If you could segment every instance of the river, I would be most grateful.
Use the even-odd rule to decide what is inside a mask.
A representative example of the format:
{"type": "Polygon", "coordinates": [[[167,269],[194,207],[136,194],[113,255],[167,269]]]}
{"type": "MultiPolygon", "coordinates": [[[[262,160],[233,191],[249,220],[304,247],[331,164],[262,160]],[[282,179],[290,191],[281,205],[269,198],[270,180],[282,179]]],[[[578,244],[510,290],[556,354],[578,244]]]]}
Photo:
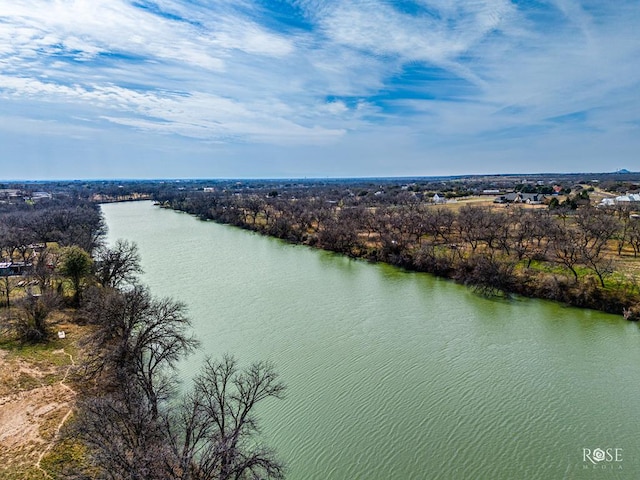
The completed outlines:
{"type": "Polygon", "coordinates": [[[142,256],[143,280],[156,295],[173,297],[186,303],[202,348],[182,364],[184,378],[195,372],[205,356],[219,357],[229,351],[244,364],[257,360],[272,360],[288,387],[286,399],[266,402],[260,411],[265,440],[288,465],[288,480],[535,479],[640,479],[640,328],[619,317],[533,299],[487,299],[449,281],[290,244],[231,227],[198,220],[192,216],[155,207],[149,201],[102,205],[111,242],[123,238],[137,242],[142,256]]]}

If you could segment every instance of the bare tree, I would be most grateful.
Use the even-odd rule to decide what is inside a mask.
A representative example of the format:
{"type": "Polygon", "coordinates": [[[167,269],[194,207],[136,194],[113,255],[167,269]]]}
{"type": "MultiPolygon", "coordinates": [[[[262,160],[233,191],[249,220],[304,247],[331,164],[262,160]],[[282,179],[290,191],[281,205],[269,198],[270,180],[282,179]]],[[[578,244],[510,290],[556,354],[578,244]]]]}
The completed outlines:
{"type": "Polygon", "coordinates": [[[97,289],[87,311],[98,327],[93,342],[99,353],[94,359],[99,366],[93,373],[104,372],[98,378],[107,379],[106,394],[86,399],[81,405],[77,433],[90,448],[90,457],[100,479],[235,480],[284,479],[284,468],[275,458],[272,451],[260,444],[257,436],[260,432],[255,412],[255,406],[270,397],[281,398],[285,389],[270,363],[258,362],[241,371],[233,358],[226,355],[220,363],[208,360],[200,374],[195,378],[193,390],[180,401],[176,398],[174,367],[179,359],[193,349],[197,342],[187,334],[190,324],[184,313],[184,305],[169,299],[154,299],[144,287],[136,286],[126,291],[97,289]]]}
{"type": "Polygon", "coordinates": [[[49,327],[47,320],[51,312],[60,306],[60,297],[54,293],[47,293],[43,295],[29,295],[19,300],[16,304],[17,308],[16,312],[15,327],[19,338],[24,342],[34,343],[46,341],[49,335],[49,327]]]}
{"type": "Polygon", "coordinates": [[[144,273],[140,263],[140,255],[136,243],[121,239],[118,239],[113,247],[98,247],[95,261],[95,274],[100,284],[104,287],[118,288],[125,284],[130,284],[135,282],[137,275],[144,273]]]}
{"type": "Polygon", "coordinates": [[[632,218],[627,232],[628,240],[632,247],[634,252],[634,257],[637,257],[640,252],[640,219],[632,218]]]}
{"type": "Polygon", "coordinates": [[[27,263],[33,259],[34,253],[33,244],[38,240],[33,232],[25,228],[16,229],[16,248],[20,254],[22,262],[27,263]]]}
{"type": "Polygon", "coordinates": [[[443,276],[448,276],[453,269],[455,262],[457,253],[455,249],[448,246],[442,246],[429,242],[423,242],[416,251],[413,258],[413,264],[416,269],[443,276]]]}
{"type": "Polygon", "coordinates": [[[498,248],[504,250],[507,255],[510,255],[511,247],[511,241],[512,219],[508,215],[501,211],[493,212],[490,210],[486,210],[486,214],[488,218],[484,226],[483,239],[491,250],[498,248]]]}
{"type": "Polygon", "coordinates": [[[460,209],[457,218],[457,223],[458,231],[462,240],[470,245],[473,253],[477,248],[481,241],[486,242],[488,246],[492,247],[494,239],[494,231],[492,223],[492,217],[489,211],[485,208],[466,205],[460,209]]]}
{"type": "Polygon", "coordinates": [[[315,204],[307,199],[302,199],[294,201],[290,205],[290,209],[295,220],[298,233],[297,237],[302,240],[306,240],[311,232],[315,231],[317,225],[316,206],[315,204]]]}
{"type": "Polygon", "coordinates": [[[249,225],[249,219],[251,219],[251,225],[255,227],[257,218],[259,214],[263,209],[263,200],[256,195],[252,195],[242,199],[241,206],[244,216],[244,222],[249,225]]]}
{"type": "Polygon", "coordinates": [[[11,305],[11,293],[13,289],[13,281],[12,283],[11,278],[8,274],[2,276],[0,282],[0,292],[5,300],[7,309],[10,309],[11,305]]]}
{"type": "Polygon", "coordinates": [[[60,253],[58,249],[54,247],[45,247],[44,249],[40,250],[34,259],[33,266],[31,274],[38,283],[41,293],[46,293],[51,286],[53,277],[54,277],[60,260],[60,253]]]}
{"type": "Polygon", "coordinates": [[[605,252],[608,241],[616,235],[620,228],[620,223],[618,219],[606,212],[592,208],[584,208],[579,210],[576,220],[578,228],[578,235],[581,246],[583,262],[589,269],[595,273],[599,280],[602,287],[605,287],[604,277],[613,273],[613,268],[612,259],[608,258],[605,252]]]}
{"type": "Polygon", "coordinates": [[[142,391],[132,382],[123,382],[118,390],[104,395],[85,398],[78,405],[79,413],[73,429],[70,433],[81,440],[89,449],[88,460],[92,466],[91,478],[103,480],[167,480],[165,462],[170,461],[170,451],[166,445],[163,424],[155,419],[152,411],[142,391]]]}
{"type": "Polygon", "coordinates": [[[88,315],[98,327],[92,340],[94,347],[88,350],[94,352],[89,364],[91,373],[107,372],[116,382],[122,382],[125,377],[132,377],[146,396],[154,416],[158,416],[159,404],[170,396],[174,383],[171,373],[182,356],[191,353],[199,343],[189,332],[191,324],[187,316],[184,304],[168,299],[154,299],[145,287],[136,286],[130,290],[122,292],[117,291],[97,292],[87,308],[88,315]]]}
{"type": "Polygon", "coordinates": [[[271,364],[263,362],[254,363],[244,370],[239,370],[236,359],[227,355],[220,361],[207,360],[201,374],[195,379],[193,392],[185,398],[179,411],[168,418],[169,441],[176,463],[172,466],[170,477],[182,480],[227,480],[284,479],[284,467],[276,460],[272,451],[259,443],[256,436],[261,432],[255,413],[256,405],[269,398],[282,398],[285,388],[271,364]]]}
{"type": "Polygon", "coordinates": [[[355,227],[357,219],[358,218],[351,213],[350,209],[341,209],[335,213],[334,217],[323,222],[323,227],[318,233],[318,242],[326,249],[350,255],[353,254],[359,243],[358,238],[357,231],[355,227]]]}
{"type": "Polygon", "coordinates": [[[577,267],[582,262],[582,250],[580,242],[572,232],[558,225],[554,232],[552,232],[552,245],[555,261],[568,269],[572,274],[574,278],[574,282],[577,283],[579,278],[577,267]]]}
{"type": "Polygon", "coordinates": [[[0,259],[9,262],[13,261],[16,252],[21,245],[18,232],[18,228],[14,227],[8,223],[4,225],[0,225],[0,259]]]}
{"type": "Polygon", "coordinates": [[[509,223],[512,225],[509,238],[509,242],[516,257],[519,261],[526,260],[529,268],[534,258],[543,258],[547,247],[546,237],[552,230],[547,225],[543,225],[548,216],[540,214],[538,211],[520,209],[511,210],[509,223]]]}
{"type": "Polygon", "coordinates": [[[189,334],[190,322],[186,316],[184,304],[168,299],[155,299],[145,287],[136,286],[126,291],[96,288],[87,293],[86,314],[97,327],[87,349],[90,353],[86,371],[93,378],[100,381],[99,395],[86,397],[81,404],[76,432],[90,448],[89,457],[100,478],[112,480],[129,479],[151,480],[172,479],[166,475],[168,466],[176,463],[168,446],[164,411],[170,407],[169,400],[174,398],[176,385],[175,368],[179,360],[194,349],[198,342],[189,334]]]}
{"type": "Polygon", "coordinates": [[[429,212],[430,214],[423,219],[426,223],[427,233],[434,236],[436,240],[440,238],[443,243],[448,243],[451,237],[455,220],[455,214],[450,210],[446,208],[441,208],[439,207],[434,209],[430,207],[429,212]]]}
{"type": "Polygon", "coordinates": [[[631,214],[633,210],[631,206],[632,205],[618,204],[612,209],[612,213],[619,219],[620,227],[616,233],[615,238],[617,241],[617,251],[619,257],[621,255],[625,245],[629,240],[629,233],[632,222],[631,214]]]}
{"type": "Polygon", "coordinates": [[[464,262],[463,268],[457,271],[458,280],[472,287],[478,292],[484,295],[493,296],[502,293],[507,293],[513,291],[514,284],[516,280],[514,275],[515,263],[512,259],[506,258],[498,259],[496,255],[490,254],[480,253],[472,256],[464,262]]]}

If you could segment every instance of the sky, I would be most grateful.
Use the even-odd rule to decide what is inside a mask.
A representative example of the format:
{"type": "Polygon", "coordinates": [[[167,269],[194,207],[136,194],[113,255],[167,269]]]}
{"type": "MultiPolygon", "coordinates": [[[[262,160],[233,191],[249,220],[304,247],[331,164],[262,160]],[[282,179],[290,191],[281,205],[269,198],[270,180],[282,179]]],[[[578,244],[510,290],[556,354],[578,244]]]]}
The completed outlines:
{"type": "Polygon", "coordinates": [[[415,176],[503,173],[640,171],[640,3],[636,0],[171,0],[0,0],[0,179],[183,178],[273,178],[415,176]]]}

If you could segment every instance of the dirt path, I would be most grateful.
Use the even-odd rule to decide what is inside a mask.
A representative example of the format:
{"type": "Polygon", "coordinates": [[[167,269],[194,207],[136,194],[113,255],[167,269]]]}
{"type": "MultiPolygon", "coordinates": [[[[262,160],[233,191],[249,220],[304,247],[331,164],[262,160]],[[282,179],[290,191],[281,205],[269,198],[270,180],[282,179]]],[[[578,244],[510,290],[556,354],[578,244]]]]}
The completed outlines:
{"type": "MultiPolygon", "coordinates": [[[[41,452],[35,465],[37,469],[43,473],[48,478],[52,478],[41,466],[42,460],[55,444],[55,442],[59,435],[62,428],[70,416],[73,412],[73,403],[71,402],[66,413],[56,428],[53,437],[47,444],[44,450],[41,452]]],[[[72,395],[72,399],[75,399],[77,392],[65,383],[72,369],[76,365],[72,355],[63,350],[62,353],[70,358],[70,363],[63,377],[59,383],[60,386],[68,391],[72,395]]]]}
{"type": "Polygon", "coordinates": [[[52,479],[42,466],[43,461],[56,444],[61,430],[72,414],[77,393],[67,382],[76,363],[74,357],[68,350],[75,351],[68,336],[66,341],[55,341],[52,346],[5,350],[0,349],[0,479],[52,479]]]}

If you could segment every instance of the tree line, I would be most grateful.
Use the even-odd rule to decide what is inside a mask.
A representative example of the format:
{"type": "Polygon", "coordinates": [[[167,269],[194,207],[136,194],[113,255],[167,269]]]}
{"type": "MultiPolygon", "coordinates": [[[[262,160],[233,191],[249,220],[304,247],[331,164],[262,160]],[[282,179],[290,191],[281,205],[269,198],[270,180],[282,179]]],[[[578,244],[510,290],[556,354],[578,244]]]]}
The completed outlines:
{"type": "Polygon", "coordinates": [[[530,209],[515,205],[495,207],[464,205],[458,208],[435,205],[410,191],[380,192],[360,195],[347,188],[340,189],[333,186],[322,191],[241,192],[221,189],[208,192],[170,192],[156,199],[165,206],[191,213],[202,219],[230,224],[296,243],[301,243],[372,261],[382,261],[409,269],[437,274],[472,286],[485,293],[512,293],[557,300],[578,306],[592,308],[636,318],[640,313],[640,291],[635,277],[622,274],[616,267],[618,257],[637,257],[640,252],[640,221],[629,206],[601,209],[588,204],[588,195],[579,194],[553,209],[545,208],[530,209]]]}
{"type": "Polygon", "coordinates": [[[64,289],[67,282],[74,293],[73,301],[77,306],[82,289],[82,280],[91,270],[92,265],[91,252],[99,256],[106,229],[98,205],[83,199],[65,196],[60,198],[32,202],[0,203],[0,303],[7,310],[0,316],[3,320],[0,325],[4,329],[17,331],[19,338],[25,341],[44,341],[50,333],[45,320],[49,313],[65,303],[64,289]]]}

